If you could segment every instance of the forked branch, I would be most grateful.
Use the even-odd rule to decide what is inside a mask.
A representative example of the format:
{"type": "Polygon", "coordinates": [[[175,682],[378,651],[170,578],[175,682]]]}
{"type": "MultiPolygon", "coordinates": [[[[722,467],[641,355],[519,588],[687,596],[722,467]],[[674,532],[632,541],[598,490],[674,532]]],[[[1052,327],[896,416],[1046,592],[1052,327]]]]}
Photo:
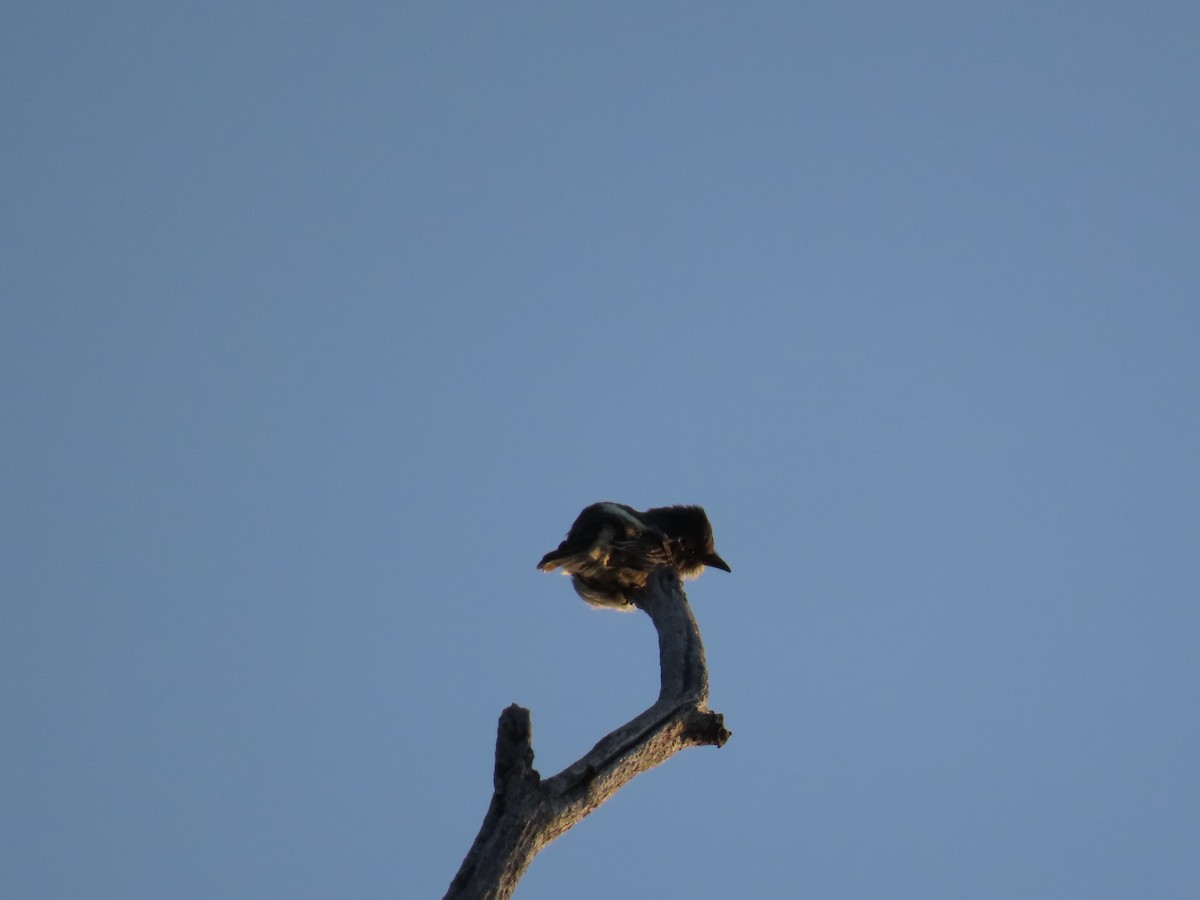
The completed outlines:
{"type": "Polygon", "coordinates": [[[480,831],[445,896],[445,900],[500,900],[510,897],[524,871],[540,849],[583,819],[635,776],[654,767],[688,746],[723,745],[730,736],[721,715],[707,709],[708,676],[700,633],[676,572],[669,567],[655,571],[643,593],[634,598],[637,606],[649,615],[658,633],[661,681],[658,700],[647,710],[601,739],[585,756],[545,781],[533,767],[532,731],[529,711],[514,704],[501,713],[497,736],[493,797],[480,831]]]}

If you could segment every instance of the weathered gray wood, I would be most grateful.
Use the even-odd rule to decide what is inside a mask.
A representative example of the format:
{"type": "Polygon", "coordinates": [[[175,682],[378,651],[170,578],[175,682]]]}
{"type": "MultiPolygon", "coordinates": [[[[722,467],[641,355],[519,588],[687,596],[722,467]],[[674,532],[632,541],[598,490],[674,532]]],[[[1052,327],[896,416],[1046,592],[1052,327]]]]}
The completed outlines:
{"type": "Polygon", "coordinates": [[[515,704],[502,711],[498,726],[493,797],[481,828],[444,900],[502,900],[509,897],[537,851],[583,819],[638,774],[653,768],[688,746],[723,745],[730,736],[720,714],[707,710],[708,676],[700,633],[675,570],[665,567],[653,573],[643,594],[634,598],[637,606],[649,615],[658,631],[660,663],[660,694],[653,706],[600,740],[590,752],[558,774],[543,781],[533,766],[532,731],[529,711],[515,704]]]}

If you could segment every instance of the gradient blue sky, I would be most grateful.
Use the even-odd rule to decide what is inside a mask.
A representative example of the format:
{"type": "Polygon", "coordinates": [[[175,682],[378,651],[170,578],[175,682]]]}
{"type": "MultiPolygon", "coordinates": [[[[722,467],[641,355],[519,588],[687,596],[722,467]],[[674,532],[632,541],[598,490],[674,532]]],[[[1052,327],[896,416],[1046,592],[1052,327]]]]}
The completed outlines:
{"type": "Polygon", "coordinates": [[[496,715],[511,701],[532,707],[538,768],[553,774],[655,698],[654,633],[644,616],[594,612],[534,565],[586,502],[704,503],[733,574],[709,573],[689,590],[708,647],[713,701],[735,734],[725,749],[693,749],[638,780],[534,861],[518,897],[1193,898],[1200,895],[1200,116],[1200,6],[1042,2],[1013,4],[775,3],[7,3],[0,14],[0,274],[3,389],[0,886],[9,898],[441,897],[488,806],[496,715]]]}

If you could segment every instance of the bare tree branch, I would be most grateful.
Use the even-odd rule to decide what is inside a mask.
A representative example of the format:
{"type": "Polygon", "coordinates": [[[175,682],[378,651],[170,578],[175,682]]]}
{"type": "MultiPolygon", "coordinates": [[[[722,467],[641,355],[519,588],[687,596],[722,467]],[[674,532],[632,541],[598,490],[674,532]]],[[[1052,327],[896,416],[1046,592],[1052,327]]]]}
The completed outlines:
{"type": "Polygon", "coordinates": [[[502,900],[509,897],[537,851],[583,819],[638,774],[658,765],[686,747],[704,745],[722,746],[730,736],[721,715],[707,710],[708,676],[700,633],[675,570],[665,567],[654,572],[643,594],[634,598],[636,605],[650,616],[658,633],[661,683],[659,697],[653,706],[600,740],[590,752],[558,774],[543,781],[533,766],[532,731],[529,711],[514,704],[501,712],[497,737],[493,798],[479,832],[444,900],[502,900]]]}

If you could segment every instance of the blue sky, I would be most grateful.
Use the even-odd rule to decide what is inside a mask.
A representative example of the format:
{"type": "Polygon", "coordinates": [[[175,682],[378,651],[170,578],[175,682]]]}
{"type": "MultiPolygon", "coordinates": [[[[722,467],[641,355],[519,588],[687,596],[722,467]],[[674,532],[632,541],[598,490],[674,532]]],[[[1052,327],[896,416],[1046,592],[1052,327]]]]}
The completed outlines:
{"type": "Polygon", "coordinates": [[[0,297],[3,419],[0,882],[10,898],[440,897],[477,831],[489,799],[495,720],[511,701],[532,708],[538,768],[553,774],[656,696],[655,635],[644,616],[595,612],[533,566],[589,501],[705,504],[732,575],[713,571],[689,589],[708,649],[713,702],[734,733],[726,748],[690,750],[636,781],[533,861],[518,897],[1192,898],[1200,891],[1200,608],[1200,303],[1199,12],[1186,3],[850,4],[118,4],[9,4],[0,15],[0,297]]]}

